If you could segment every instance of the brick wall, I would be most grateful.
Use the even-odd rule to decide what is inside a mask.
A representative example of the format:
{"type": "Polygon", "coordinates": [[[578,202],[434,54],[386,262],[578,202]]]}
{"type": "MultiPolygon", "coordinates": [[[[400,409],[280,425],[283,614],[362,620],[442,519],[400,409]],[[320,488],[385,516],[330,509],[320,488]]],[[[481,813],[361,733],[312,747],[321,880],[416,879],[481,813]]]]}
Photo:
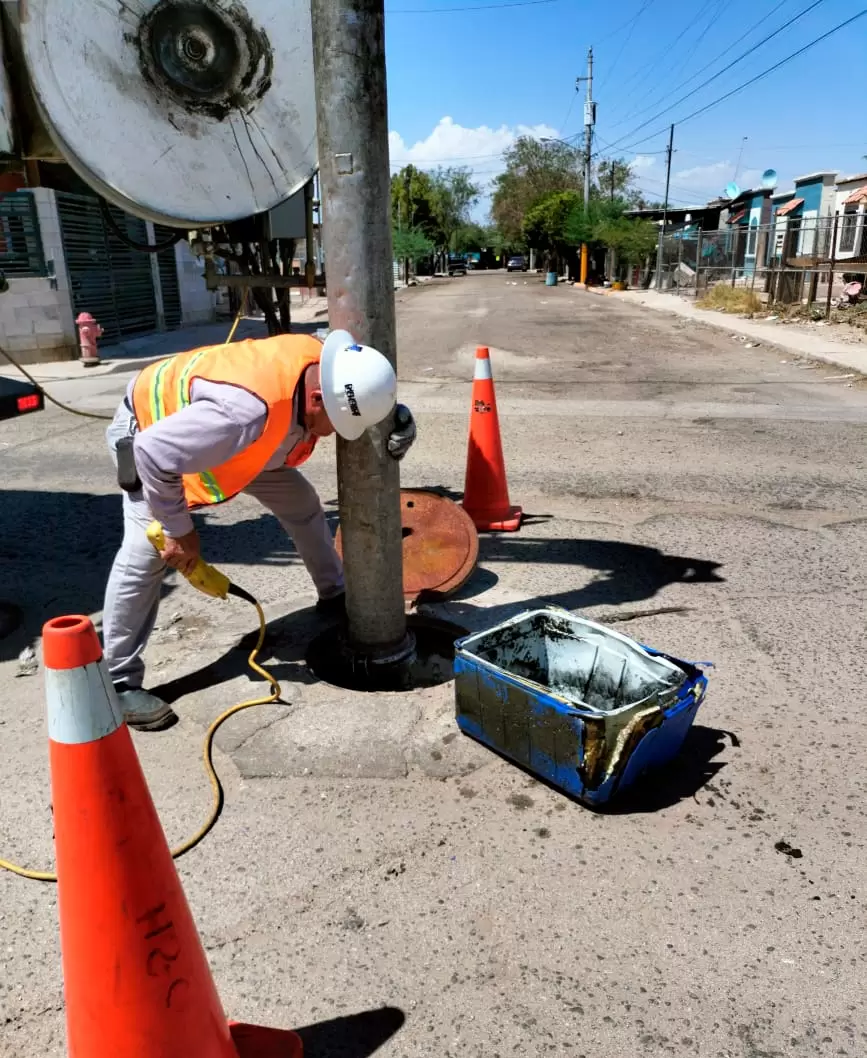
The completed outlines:
{"type": "Polygon", "coordinates": [[[29,191],[35,198],[46,263],[52,275],[47,278],[9,278],[9,292],[0,295],[0,343],[22,363],[31,363],[75,359],[78,355],[77,333],[74,323],[54,192],[44,188],[36,188],[29,191]]]}

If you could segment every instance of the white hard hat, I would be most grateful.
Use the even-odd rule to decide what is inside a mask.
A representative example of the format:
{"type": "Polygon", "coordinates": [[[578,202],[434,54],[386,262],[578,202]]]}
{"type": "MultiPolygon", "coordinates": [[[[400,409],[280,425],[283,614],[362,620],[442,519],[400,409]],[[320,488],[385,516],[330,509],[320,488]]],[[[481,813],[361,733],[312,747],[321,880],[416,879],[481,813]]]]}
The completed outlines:
{"type": "Polygon", "coordinates": [[[371,347],[358,344],[347,331],[337,330],[330,333],[325,340],[320,360],[320,382],[325,409],[338,434],[348,440],[357,440],[365,430],[383,420],[396,405],[396,378],[394,370],[386,357],[371,347]]]}

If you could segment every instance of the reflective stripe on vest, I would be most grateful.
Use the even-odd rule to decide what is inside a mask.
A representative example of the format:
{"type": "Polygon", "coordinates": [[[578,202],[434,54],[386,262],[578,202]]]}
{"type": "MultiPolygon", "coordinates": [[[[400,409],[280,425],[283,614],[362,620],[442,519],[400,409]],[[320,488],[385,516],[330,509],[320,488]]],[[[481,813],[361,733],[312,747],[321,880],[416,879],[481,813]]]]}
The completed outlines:
{"type": "MultiPolygon", "coordinates": [[[[292,424],[295,391],[299,380],[307,367],[318,362],[322,346],[316,338],[303,335],[279,335],[274,338],[209,347],[178,355],[148,366],[140,373],[133,390],[134,410],[142,430],[191,404],[191,386],[196,378],[236,385],[257,396],[267,408],[266,424],[260,437],[246,449],[223,464],[194,475],[184,475],[184,488],[189,507],[221,502],[240,492],[261,472],[279,448],[292,424]]],[[[286,465],[297,466],[306,461],[314,450],[317,438],[312,437],[300,442],[288,455],[286,465]]]]}

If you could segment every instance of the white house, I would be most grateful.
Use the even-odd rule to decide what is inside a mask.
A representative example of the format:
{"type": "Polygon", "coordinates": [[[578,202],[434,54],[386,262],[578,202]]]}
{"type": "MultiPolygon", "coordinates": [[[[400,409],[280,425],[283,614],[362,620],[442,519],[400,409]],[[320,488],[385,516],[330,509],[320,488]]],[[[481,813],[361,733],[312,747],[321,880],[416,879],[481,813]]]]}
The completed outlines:
{"type": "Polygon", "coordinates": [[[867,255],[867,236],[865,236],[865,214],[867,214],[867,172],[850,176],[841,177],[837,182],[835,212],[838,218],[836,256],[839,261],[867,255]]]}

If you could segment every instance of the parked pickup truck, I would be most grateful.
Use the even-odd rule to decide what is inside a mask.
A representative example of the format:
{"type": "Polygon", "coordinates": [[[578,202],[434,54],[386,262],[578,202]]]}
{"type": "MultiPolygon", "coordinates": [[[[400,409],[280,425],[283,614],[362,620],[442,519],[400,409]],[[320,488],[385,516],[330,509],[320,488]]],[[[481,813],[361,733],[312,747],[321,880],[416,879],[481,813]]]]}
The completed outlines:
{"type": "Polygon", "coordinates": [[[0,420],[7,419],[30,412],[44,409],[44,399],[40,390],[29,382],[0,378],[0,420]]]}

